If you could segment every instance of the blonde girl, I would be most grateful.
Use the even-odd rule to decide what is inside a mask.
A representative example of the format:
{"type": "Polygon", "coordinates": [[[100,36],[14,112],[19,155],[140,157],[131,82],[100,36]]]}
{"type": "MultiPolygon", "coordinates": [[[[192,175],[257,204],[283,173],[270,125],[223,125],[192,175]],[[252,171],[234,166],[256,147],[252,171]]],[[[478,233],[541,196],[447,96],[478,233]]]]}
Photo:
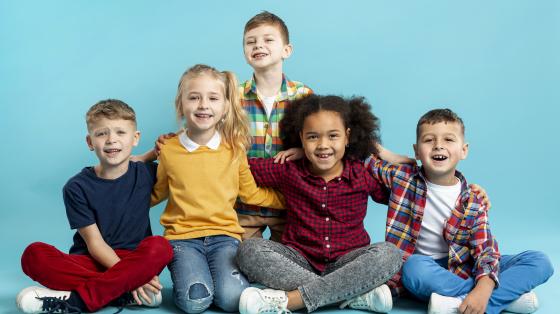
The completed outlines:
{"type": "Polygon", "coordinates": [[[222,72],[206,65],[195,65],[183,74],[179,83],[175,104],[177,118],[185,132],[167,140],[160,151],[157,181],[152,194],[152,203],[155,204],[169,198],[160,221],[165,230],[164,235],[171,243],[175,255],[169,266],[174,287],[174,301],[179,308],[188,313],[199,313],[205,310],[213,303],[224,311],[237,312],[240,294],[248,285],[246,278],[240,272],[235,262],[235,255],[244,230],[240,226],[233,206],[238,195],[245,203],[276,208],[283,208],[280,197],[272,190],[257,188],[248,166],[246,150],[250,142],[248,123],[244,111],[240,106],[235,74],[226,71],[222,72]]]}

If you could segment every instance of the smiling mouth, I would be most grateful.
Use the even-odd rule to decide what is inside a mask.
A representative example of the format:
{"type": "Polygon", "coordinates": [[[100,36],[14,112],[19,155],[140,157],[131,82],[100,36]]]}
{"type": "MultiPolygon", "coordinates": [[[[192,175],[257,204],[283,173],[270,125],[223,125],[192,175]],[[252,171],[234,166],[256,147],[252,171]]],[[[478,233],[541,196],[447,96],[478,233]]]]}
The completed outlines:
{"type": "Polygon", "coordinates": [[[214,116],[211,114],[205,114],[197,113],[199,114],[194,114],[195,117],[202,119],[208,119],[214,116]]]}
{"type": "Polygon", "coordinates": [[[316,157],[320,159],[326,159],[334,155],[332,154],[334,153],[325,153],[321,154],[315,154],[316,157]]]}
{"type": "Polygon", "coordinates": [[[105,148],[107,149],[103,149],[104,153],[108,154],[109,156],[113,156],[117,154],[122,151],[121,149],[111,148],[105,148]]]}
{"type": "Polygon", "coordinates": [[[263,53],[255,53],[257,54],[253,54],[252,57],[256,59],[258,59],[266,57],[269,54],[263,53]]]}
{"type": "Polygon", "coordinates": [[[433,160],[438,161],[443,161],[447,159],[448,159],[448,157],[443,155],[435,155],[431,157],[433,160]]]}

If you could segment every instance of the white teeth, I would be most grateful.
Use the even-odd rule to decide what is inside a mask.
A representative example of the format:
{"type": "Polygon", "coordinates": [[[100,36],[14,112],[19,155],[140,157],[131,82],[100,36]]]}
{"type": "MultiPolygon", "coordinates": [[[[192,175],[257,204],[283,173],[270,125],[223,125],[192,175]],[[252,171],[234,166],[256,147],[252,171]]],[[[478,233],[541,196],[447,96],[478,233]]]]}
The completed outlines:
{"type": "Polygon", "coordinates": [[[447,160],[445,159],[449,158],[443,155],[435,155],[431,158],[438,161],[447,160]]]}

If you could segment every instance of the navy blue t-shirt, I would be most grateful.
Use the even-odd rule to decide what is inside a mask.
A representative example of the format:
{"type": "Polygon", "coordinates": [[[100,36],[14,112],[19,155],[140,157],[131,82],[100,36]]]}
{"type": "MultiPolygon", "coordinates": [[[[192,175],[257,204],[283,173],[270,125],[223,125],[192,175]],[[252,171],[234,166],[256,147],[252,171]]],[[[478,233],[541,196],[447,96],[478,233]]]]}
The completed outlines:
{"type": "MultiPolygon", "coordinates": [[[[105,242],[113,249],[135,249],[141,240],[152,235],[149,216],[151,190],[156,180],[157,163],[130,162],[127,172],[120,177],[112,180],[100,178],[96,175],[93,167],[87,167],[68,181],[63,189],[63,196],[68,219],[72,230],[96,224],[105,242]]],[[[86,254],[88,250],[85,242],[77,231],[73,239],[74,243],[70,250],[70,254],[86,254]]]]}

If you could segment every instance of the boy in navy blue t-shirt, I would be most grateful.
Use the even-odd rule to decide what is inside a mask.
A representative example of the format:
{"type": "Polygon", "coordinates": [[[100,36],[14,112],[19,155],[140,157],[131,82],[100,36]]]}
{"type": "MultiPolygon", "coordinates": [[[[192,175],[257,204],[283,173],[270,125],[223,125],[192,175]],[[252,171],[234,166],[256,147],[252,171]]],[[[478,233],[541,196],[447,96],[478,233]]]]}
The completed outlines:
{"type": "Polygon", "coordinates": [[[20,310],[26,313],[96,311],[109,304],[158,306],[161,302],[161,286],[158,275],[172,258],[173,252],[167,240],[159,236],[152,236],[149,217],[150,197],[155,178],[156,164],[129,161],[133,146],[138,144],[140,134],[136,128],[136,118],[133,109],[122,101],[109,99],[99,102],[90,108],[86,116],[88,130],[87,141],[89,149],[95,152],[100,163],[93,167],[87,167],[68,181],[62,190],[68,219],[72,229],[77,229],[69,255],[48,244],[37,242],[28,246],[22,255],[22,266],[24,273],[47,288],[35,286],[24,289],[18,294],[16,302],[20,310]]]}

